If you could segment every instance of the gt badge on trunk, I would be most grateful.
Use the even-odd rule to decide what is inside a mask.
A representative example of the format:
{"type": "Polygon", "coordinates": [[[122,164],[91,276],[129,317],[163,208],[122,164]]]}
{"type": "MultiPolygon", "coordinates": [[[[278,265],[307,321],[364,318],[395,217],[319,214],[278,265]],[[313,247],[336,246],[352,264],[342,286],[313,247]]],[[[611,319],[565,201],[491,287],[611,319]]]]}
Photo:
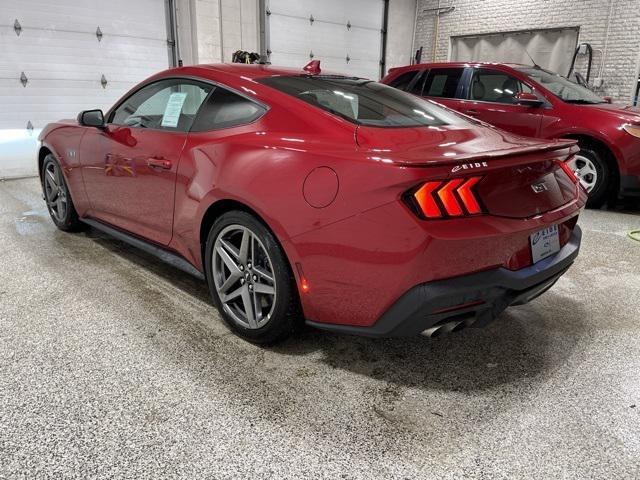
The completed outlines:
{"type": "Polygon", "coordinates": [[[535,183],[531,185],[532,190],[536,193],[541,193],[545,191],[548,191],[548,187],[544,181],[536,183],[535,183]]]}

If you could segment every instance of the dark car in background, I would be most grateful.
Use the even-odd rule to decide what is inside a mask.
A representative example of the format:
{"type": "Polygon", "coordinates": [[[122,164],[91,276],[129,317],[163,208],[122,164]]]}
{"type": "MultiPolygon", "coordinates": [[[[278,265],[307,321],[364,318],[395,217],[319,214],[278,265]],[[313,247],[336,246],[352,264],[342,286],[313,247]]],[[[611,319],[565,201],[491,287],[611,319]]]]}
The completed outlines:
{"type": "Polygon", "coordinates": [[[382,82],[413,94],[432,99],[448,107],[510,132],[529,137],[549,138],[566,138],[578,140],[580,151],[570,165],[590,195],[588,206],[599,207],[616,194],[640,196],[640,109],[628,106],[612,105],[609,101],[559,75],[536,66],[513,64],[475,63],[429,63],[391,69],[382,82]]]}

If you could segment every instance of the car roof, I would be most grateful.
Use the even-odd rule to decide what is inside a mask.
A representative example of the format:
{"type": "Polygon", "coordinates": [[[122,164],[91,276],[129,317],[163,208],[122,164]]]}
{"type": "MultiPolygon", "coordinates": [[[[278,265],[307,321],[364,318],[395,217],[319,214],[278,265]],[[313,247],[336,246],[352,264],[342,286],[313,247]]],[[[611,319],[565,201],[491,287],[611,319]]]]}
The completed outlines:
{"type": "MultiPolygon", "coordinates": [[[[264,64],[219,63],[221,64],[203,64],[193,65],[171,69],[165,72],[178,73],[184,73],[188,70],[190,74],[196,74],[205,78],[211,77],[220,73],[244,78],[253,80],[267,77],[309,75],[309,73],[303,70],[303,65],[299,68],[281,67],[264,64]]],[[[343,76],[343,74],[329,71],[321,70],[321,75],[332,75],[343,76]]]]}
{"type": "Polygon", "coordinates": [[[532,67],[530,65],[515,63],[484,62],[428,62],[426,63],[415,64],[401,67],[398,67],[398,70],[428,68],[437,68],[458,67],[462,68],[464,67],[481,66],[502,67],[513,68],[532,67]]]}

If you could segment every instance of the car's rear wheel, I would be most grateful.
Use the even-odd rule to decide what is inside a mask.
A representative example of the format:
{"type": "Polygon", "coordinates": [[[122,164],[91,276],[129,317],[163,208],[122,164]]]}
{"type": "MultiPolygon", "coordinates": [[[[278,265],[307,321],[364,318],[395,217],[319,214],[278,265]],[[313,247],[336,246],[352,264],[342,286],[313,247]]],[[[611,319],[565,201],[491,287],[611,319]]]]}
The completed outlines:
{"type": "Polygon", "coordinates": [[[250,214],[242,211],[231,211],[220,216],[211,228],[206,244],[205,267],[207,279],[212,297],[222,317],[232,330],[244,339],[257,343],[273,343],[285,338],[295,331],[298,321],[298,302],[294,281],[287,262],[281,248],[269,230],[260,222],[250,214]]]}
{"type": "Polygon", "coordinates": [[[573,159],[568,162],[569,166],[575,173],[581,183],[590,195],[587,203],[587,207],[592,208],[599,208],[606,202],[611,194],[612,185],[614,181],[612,172],[607,162],[606,153],[589,145],[580,145],[580,150],[573,159]]]}
{"type": "Polygon", "coordinates": [[[49,213],[55,225],[60,229],[64,231],[77,231],[83,228],[76,211],[67,185],[63,175],[62,170],[54,155],[48,153],[44,160],[42,170],[42,186],[45,199],[49,213]]]}

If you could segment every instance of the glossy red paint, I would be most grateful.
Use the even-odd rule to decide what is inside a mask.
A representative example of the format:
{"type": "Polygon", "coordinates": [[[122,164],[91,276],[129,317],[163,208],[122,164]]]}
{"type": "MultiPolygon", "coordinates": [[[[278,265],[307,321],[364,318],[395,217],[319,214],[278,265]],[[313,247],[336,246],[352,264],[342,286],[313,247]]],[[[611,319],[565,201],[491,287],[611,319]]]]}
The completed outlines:
{"type": "MultiPolygon", "coordinates": [[[[516,134],[547,139],[560,138],[580,138],[591,139],[605,146],[616,160],[619,174],[631,181],[631,193],[640,193],[640,139],[626,133],[622,128],[625,124],[640,124],[640,108],[606,103],[592,105],[567,103],[561,100],[542,85],[512,66],[507,64],[449,62],[445,63],[425,63],[390,69],[389,74],[380,82],[388,84],[407,71],[454,67],[466,69],[479,68],[507,73],[521,81],[546,100],[544,104],[536,106],[520,105],[470,100],[459,98],[432,98],[437,102],[455,110],[516,134]]],[[[622,181],[621,189],[626,187],[622,181]]]]}
{"type": "Polygon", "coordinates": [[[158,244],[167,245],[172,238],[174,197],[177,169],[187,134],[182,133],[108,125],[104,130],[95,129],[89,134],[84,136],[79,148],[84,183],[89,199],[92,216],[142,237],[151,239],[158,244]]]}
{"type": "Polygon", "coordinates": [[[183,67],[161,72],[143,83],[165,78],[186,77],[223,85],[269,107],[267,113],[251,124],[205,132],[177,133],[108,124],[104,129],[80,126],[75,122],[60,122],[47,126],[41,135],[42,149],[54,153],[62,165],[79,216],[97,219],[178,253],[202,272],[203,227],[203,221],[210,210],[242,207],[253,212],[271,229],[283,248],[297,280],[304,316],[317,322],[370,327],[402,295],[417,284],[502,267],[514,270],[530,265],[529,235],[552,224],[562,225],[561,244],[566,243],[587,195],[563,173],[556,161],[564,161],[577,151],[573,142],[526,139],[480,125],[410,128],[379,128],[358,126],[255,81],[260,77],[276,75],[301,75],[303,71],[239,64],[183,67]],[[403,194],[424,183],[452,180],[456,188],[479,176],[476,188],[489,213],[450,219],[422,220],[403,202],[403,194]],[[554,189],[553,195],[531,195],[530,181],[545,177],[554,189]]]}

